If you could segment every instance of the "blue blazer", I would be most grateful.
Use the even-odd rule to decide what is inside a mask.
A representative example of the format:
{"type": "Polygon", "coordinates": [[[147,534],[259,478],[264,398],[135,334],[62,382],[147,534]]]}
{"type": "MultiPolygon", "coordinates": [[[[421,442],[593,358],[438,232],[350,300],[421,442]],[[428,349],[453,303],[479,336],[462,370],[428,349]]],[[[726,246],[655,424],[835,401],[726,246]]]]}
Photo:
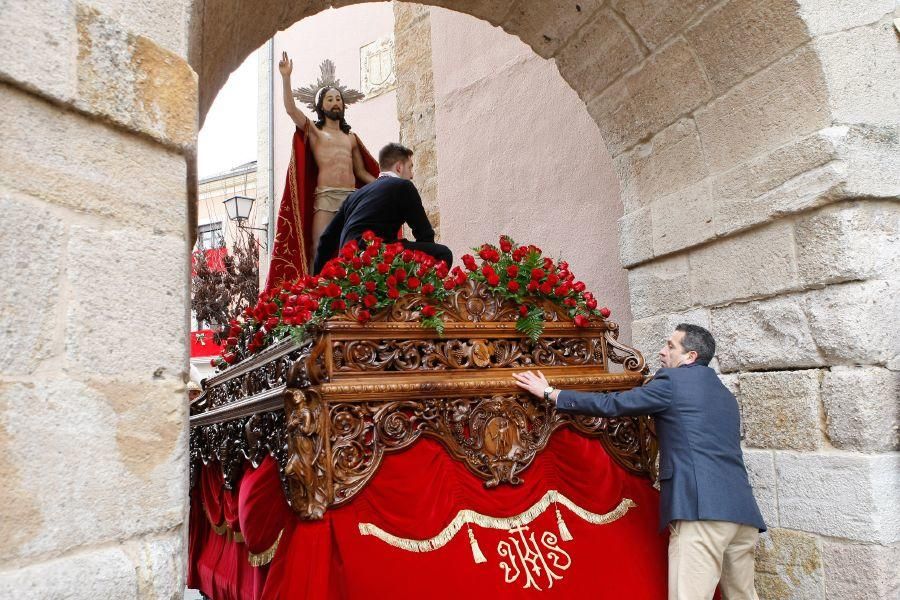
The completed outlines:
{"type": "Polygon", "coordinates": [[[740,445],[740,416],[736,398],[721,382],[713,369],[696,363],[675,368],[663,368],[644,386],[617,393],[592,393],[562,390],[557,397],[557,408],[562,411],[606,417],[653,414],[660,448],[660,530],[673,520],[718,520],[750,525],[765,532],[765,525],[749,484],[740,445]]]}

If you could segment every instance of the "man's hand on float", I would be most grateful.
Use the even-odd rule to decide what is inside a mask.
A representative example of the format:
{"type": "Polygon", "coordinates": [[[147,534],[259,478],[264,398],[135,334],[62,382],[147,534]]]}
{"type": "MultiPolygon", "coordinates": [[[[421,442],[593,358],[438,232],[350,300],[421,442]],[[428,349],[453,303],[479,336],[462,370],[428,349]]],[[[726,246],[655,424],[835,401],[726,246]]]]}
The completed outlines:
{"type": "Polygon", "coordinates": [[[550,385],[544,375],[539,371],[536,373],[529,371],[518,373],[511,374],[519,387],[540,398],[543,398],[544,390],[550,385]]]}
{"type": "Polygon", "coordinates": [[[290,59],[285,51],[283,51],[281,59],[278,64],[279,72],[281,73],[282,77],[289,78],[292,72],[292,60],[290,59]]]}

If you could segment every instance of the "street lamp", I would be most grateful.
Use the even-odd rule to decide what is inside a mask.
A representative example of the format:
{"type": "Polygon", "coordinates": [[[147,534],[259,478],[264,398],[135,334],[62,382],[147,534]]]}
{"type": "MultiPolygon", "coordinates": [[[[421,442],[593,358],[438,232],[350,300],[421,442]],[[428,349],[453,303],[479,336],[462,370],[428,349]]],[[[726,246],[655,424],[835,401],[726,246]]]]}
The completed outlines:
{"type": "MultiPolygon", "coordinates": [[[[238,228],[244,230],[253,230],[265,232],[267,233],[267,229],[258,227],[251,227],[246,224],[249,218],[255,199],[240,195],[236,195],[223,201],[230,220],[234,221],[238,228]]],[[[261,243],[257,240],[257,242],[263,249],[267,249],[265,244],[261,243]]]]}

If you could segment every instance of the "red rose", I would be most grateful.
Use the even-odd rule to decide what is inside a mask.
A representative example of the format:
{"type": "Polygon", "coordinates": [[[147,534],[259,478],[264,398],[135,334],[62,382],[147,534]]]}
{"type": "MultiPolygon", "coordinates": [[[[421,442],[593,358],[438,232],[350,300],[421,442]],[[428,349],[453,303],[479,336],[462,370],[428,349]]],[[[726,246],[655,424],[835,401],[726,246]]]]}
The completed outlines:
{"type": "Polygon", "coordinates": [[[355,292],[350,292],[346,294],[346,298],[348,302],[354,303],[358,301],[359,299],[359,295],[355,292]]]}
{"type": "Polygon", "coordinates": [[[224,359],[226,363],[231,364],[235,363],[237,361],[237,357],[235,354],[231,353],[226,353],[228,354],[223,355],[223,359],[224,359]]]}
{"type": "MultiPolygon", "coordinates": [[[[361,261],[361,265],[370,266],[371,266],[372,262],[372,255],[365,253],[362,257],[361,261]]],[[[354,263],[355,268],[359,268],[361,267],[357,267],[354,263]]]]}
{"type": "Polygon", "coordinates": [[[517,265],[509,265],[506,270],[507,275],[511,278],[515,278],[518,274],[519,268],[517,265]]]}
{"type": "Polygon", "coordinates": [[[354,256],[351,260],[351,264],[353,268],[358,270],[359,269],[363,266],[363,261],[360,257],[356,256],[354,256]]]}
{"type": "Polygon", "coordinates": [[[397,285],[398,281],[396,277],[392,275],[386,278],[386,284],[390,287],[394,287],[397,285]]]}
{"type": "Polygon", "coordinates": [[[448,279],[443,282],[443,288],[448,291],[453,289],[457,286],[456,285],[455,281],[452,279],[448,279]]]}
{"type": "Polygon", "coordinates": [[[370,308],[377,304],[377,298],[371,294],[367,294],[363,299],[363,304],[368,308],[370,308]]]}
{"type": "Polygon", "coordinates": [[[365,287],[366,291],[370,292],[374,292],[376,290],[377,286],[376,282],[372,281],[366,281],[365,283],[365,287]]]}
{"type": "Polygon", "coordinates": [[[541,293],[546,295],[550,295],[552,293],[553,289],[552,285],[547,282],[543,283],[545,284],[541,284],[540,288],[539,288],[541,293]]]}
{"type": "Polygon", "coordinates": [[[432,317],[436,315],[436,310],[434,306],[428,305],[424,305],[421,310],[422,316],[427,317],[432,317]]]}
{"type": "Polygon", "coordinates": [[[596,299],[592,298],[586,300],[586,305],[588,309],[593,310],[597,307],[597,303],[596,299]]]}
{"type": "Polygon", "coordinates": [[[574,323],[576,327],[589,327],[589,322],[588,318],[583,315],[579,314],[574,317],[574,323]]]}
{"type": "Polygon", "coordinates": [[[492,266],[488,264],[484,264],[481,269],[482,274],[487,278],[496,277],[496,273],[492,266]]]}
{"type": "Polygon", "coordinates": [[[376,236],[374,232],[371,230],[367,230],[361,235],[362,239],[368,242],[370,242],[374,240],[376,236]]]}
{"type": "Polygon", "coordinates": [[[213,367],[217,367],[218,365],[218,360],[217,358],[213,358],[212,360],[211,358],[210,365],[213,367]]]}
{"type": "Polygon", "coordinates": [[[493,275],[487,277],[487,281],[489,285],[494,286],[495,286],[499,285],[500,281],[499,277],[495,274],[491,274],[493,275]]]}
{"type": "Polygon", "coordinates": [[[356,273],[351,273],[348,278],[348,282],[349,281],[351,285],[359,285],[361,281],[361,280],[360,276],[356,273]]]}
{"type": "Polygon", "coordinates": [[[296,309],[292,306],[288,306],[283,309],[282,314],[287,317],[289,317],[296,313],[296,309]]]}
{"type": "Polygon", "coordinates": [[[542,269],[536,268],[532,270],[531,275],[531,279],[534,280],[538,280],[542,279],[545,275],[545,273],[542,269]]]}
{"type": "Polygon", "coordinates": [[[534,293],[534,292],[538,291],[539,287],[539,284],[535,281],[533,280],[528,283],[527,288],[528,292],[534,293]]]}
{"type": "Polygon", "coordinates": [[[234,325],[230,326],[229,334],[232,338],[233,337],[239,336],[241,332],[241,327],[234,325]]]}
{"type": "Polygon", "coordinates": [[[468,254],[462,256],[462,260],[466,268],[471,271],[477,271],[477,265],[473,256],[468,254]]]}
{"type": "Polygon", "coordinates": [[[381,274],[385,274],[390,270],[390,266],[387,262],[382,262],[377,265],[377,271],[381,274]]]}
{"type": "Polygon", "coordinates": [[[326,294],[328,297],[335,298],[339,297],[341,294],[341,290],[340,286],[334,283],[332,283],[327,286],[326,290],[326,294]]]}
{"type": "Polygon", "coordinates": [[[559,278],[556,274],[552,273],[548,275],[547,280],[551,285],[554,285],[559,282],[559,278]]]}
{"type": "Polygon", "coordinates": [[[445,261],[440,261],[436,267],[436,273],[439,278],[443,278],[447,276],[449,269],[445,261]]]}
{"type": "Polygon", "coordinates": [[[402,282],[406,279],[407,275],[407,274],[404,268],[399,268],[394,271],[394,278],[395,276],[397,282],[402,282]]]}
{"type": "Polygon", "coordinates": [[[564,299],[563,303],[567,306],[571,307],[575,307],[577,306],[577,302],[574,298],[570,297],[564,299]]]}
{"type": "Polygon", "coordinates": [[[399,292],[397,288],[393,287],[392,287],[388,289],[388,297],[392,299],[397,299],[399,296],[399,292]]]}
{"type": "Polygon", "coordinates": [[[342,311],[346,309],[346,303],[342,300],[338,299],[332,301],[330,306],[333,311],[342,311]]]}
{"type": "Polygon", "coordinates": [[[279,321],[280,320],[276,317],[271,317],[266,320],[265,325],[270,330],[278,325],[279,321]]]}
{"type": "Polygon", "coordinates": [[[606,307],[604,307],[600,309],[600,313],[601,315],[604,319],[609,317],[611,313],[610,309],[606,307]]]}
{"type": "Polygon", "coordinates": [[[524,305],[520,305],[519,308],[519,312],[522,317],[523,317],[527,316],[528,312],[528,308],[524,305]]]}
{"type": "Polygon", "coordinates": [[[371,313],[367,310],[361,310],[358,314],[357,318],[360,323],[364,323],[368,322],[371,318],[371,313]]]}
{"type": "Polygon", "coordinates": [[[512,243],[510,239],[506,236],[502,236],[500,239],[500,247],[503,252],[510,252],[512,248],[512,243]]]}
{"type": "Polygon", "coordinates": [[[415,255],[413,251],[409,249],[405,249],[401,254],[401,259],[405,262],[410,262],[414,260],[415,255]]]}
{"type": "Polygon", "coordinates": [[[514,293],[519,291],[520,287],[520,285],[516,280],[512,280],[507,283],[507,288],[509,291],[514,293]]]}
{"type": "Polygon", "coordinates": [[[577,292],[581,292],[585,291],[586,286],[583,282],[579,281],[573,284],[573,289],[577,292]]]}
{"type": "Polygon", "coordinates": [[[407,281],[407,285],[409,289],[414,290],[419,288],[421,284],[421,282],[418,278],[414,277],[410,277],[407,281]]]}
{"type": "Polygon", "coordinates": [[[435,289],[433,285],[429,283],[422,286],[422,293],[426,295],[433,293],[435,289]]]}

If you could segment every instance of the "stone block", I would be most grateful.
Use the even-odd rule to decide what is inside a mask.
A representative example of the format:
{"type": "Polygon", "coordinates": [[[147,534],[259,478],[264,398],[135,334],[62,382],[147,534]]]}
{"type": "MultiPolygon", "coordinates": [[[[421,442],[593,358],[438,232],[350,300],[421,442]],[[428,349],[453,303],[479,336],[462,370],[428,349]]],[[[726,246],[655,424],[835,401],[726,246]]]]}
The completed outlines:
{"type": "Polygon", "coordinates": [[[769,600],[803,600],[823,597],[824,589],[824,572],[822,556],[822,542],[818,537],[800,532],[775,528],[762,535],[756,553],[756,587],[760,597],[769,600]]]}
{"type": "Polygon", "coordinates": [[[158,45],[182,57],[187,57],[188,4],[182,0],[162,0],[151,3],[128,0],[84,0],[84,4],[95,9],[105,17],[116,21],[128,32],[148,38],[158,45]]]}
{"type": "Polygon", "coordinates": [[[817,132],[811,135],[789,143],[761,156],[746,161],[714,178],[713,193],[717,201],[715,224],[716,234],[725,235],[767,221],[777,215],[795,213],[829,201],[833,191],[846,180],[846,171],[837,164],[838,152],[834,142],[826,132],[817,132]]]}
{"type": "Polygon", "coordinates": [[[715,3],[709,0],[613,0],[612,4],[624,17],[648,47],[655,48],[664,43],[669,37],[683,29],[685,25],[715,3]]]}
{"type": "Polygon", "coordinates": [[[623,204],[626,213],[649,204],[654,200],[697,183],[706,177],[708,173],[700,139],[693,119],[685,118],[664,129],[646,143],[637,145],[633,150],[617,156],[614,162],[621,183],[623,204]]]}
{"type": "Polygon", "coordinates": [[[819,366],[823,364],[807,320],[802,296],[786,296],[763,301],[735,304],[710,310],[711,331],[717,342],[717,356],[723,372],[766,369],[792,369],[819,366]]]}
{"type": "Polygon", "coordinates": [[[772,528],[778,526],[778,511],[776,477],[774,459],[774,455],[771,451],[748,449],[744,448],[743,457],[750,483],[753,489],[753,493],[767,527],[772,528]]]}
{"type": "Polygon", "coordinates": [[[712,96],[709,84],[689,46],[684,41],[676,41],[647,58],[639,69],[615,83],[594,100],[588,102],[588,111],[597,123],[612,155],[617,155],[633,146],[648,136],[658,132],[707,101],[712,96]]]}
{"type": "Polygon", "coordinates": [[[185,60],[176,54],[159,46],[148,38],[129,33],[118,23],[102,15],[94,9],[83,5],[78,5],[76,25],[78,33],[78,83],[76,105],[89,112],[100,114],[128,128],[172,145],[188,148],[195,145],[198,127],[197,110],[198,89],[197,76],[185,60]]]}
{"type": "Polygon", "coordinates": [[[153,536],[131,541],[124,545],[124,550],[132,560],[137,576],[137,599],[142,600],[169,599],[174,600],[183,598],[185,576],[182,558],[184,551],[183,530],[179,528],[173,532],[163,536],[153,536]]]}
{"type": "Polygon", "coordinates": [[[432,0],[429,4],[446,8],[458,12],[470,15],[483,20],[487,21],[493,25],[501,25],[517,0],[497,0],[489,2],[484,2],[484,0],[432,0]]]}
{"type": "Polygon", "coordinates": [[[805,25],[796,13],[796,5],[782,0],[732,0],[718,6],[705,15],[699,22],[686,32],[685,36],[697,54],[711,82],[715,96],[720,95],[744,79],[806,42],[809,38],[805,25]]]}
{"type": "Polygon", "coordinates": [[[183,156],[80,115],[64,110],[7,86],[0,85],[0,126],[5,140],[0,147],[0,187],[93,215],[109,218],[119,223],[183,235],[186,221],[186,164],[183,156]]]}
{"type": "MultiPolygon", "coordinates": [[[[773,294],[793,289],[798,285],[797,268],[792,227],[789,222],[782,221],[711,243],[692,252],[690,257],[691,273],[691,296],[694,301],[707,305],[773,294]]],[[[697,228],[704,224],[698,221],[697,228]]]]}
{"type": "Polygon", "coordinates": [[[891,544],[900,541],[900,454],[866,455],[834,452],[814,453],[775,452],[780,526],[789,528],[857,541],[891,544]]]}
{"type": "Polygon", "coordinates": [[[686,256],[675,256],[635,267],[628,272],[633,318],[638,319],[685,309],[691,306],[692,301],[690,291],[688,263],[686,256]]]}
{"type": "Polygon", "coordinates": [[[60,352],[58,330],[62,327],[60,318],[60,278],[64,265],[64,250],[66,229],[63,220],[38,202],[0,190],[0,213],[6,226],[0,230],[0,261],[3,265],[0,290],[0,332],[3,342],[0,352],[0,372],[8,376],[30,375],[45,360],[60,352]]]}
{"type": "Polygon", "coordinates": [[[900,569],[897,568],[900,563],[900,546],[886,546],[870,544],[854,544],[833,540],[825,540],[823,554],[827,596],[827,600],[855,600],[886,599],[900,597],[900,569]]]}
{"type": "Polygon", "coordinates": [[[900,311],[900,294],[897,289],[900,282],[893,280],[872,280],[863,282],[833,285],[805,294],[805,311],[815,342],[831,365],[869,364],[874,365],[888,365],[895,361],[900,353],[900,321],[896,318],[900,311]]]}
{"type": "Polygon", "coordinates": [[[894,0],[860,0],[836,2],[817,0],[798,0],[799,13],[812,36],[818,36],[874,23],[893,11],[895,6],[894,0]]]}
{"type": "Polygon", "coordinates": [[[886,126],[855,125],[850,127],[837,126],[826,130],[831,136],[838,148],[845,170],[842,195],[847,198],[883,198],[893,200],[900,196],[900,178],[896,177],[896,173],[900,172],[900,125],[886,126]]]}
{"type": "Polygon", "coordinates": [[[23,560],[49,553],[66,553],[77,547],[133,537],[147,531],[171,529],[183,523],[186,492],[187,445],[184,385],[180,378],[169,377],[152,383],[150,379],[94,380],[86,383],[63,379],[50,379],[34,384],[7,383],[0,386],[0,419],[5,425],[0,471],[11,484],[0,488],[0,499],[4,506],[16,506],[21,521],[0,520],[0,531],[6,541],[0,550],[0,561],[23,560]]]}
{"type": "Polygon", "coordinates": [[[799,450],[814,450],[823,447],[822,419],[820,412],[820,381],[823,374],[818,370],[776,371],[740,374],[740,382],[743,422],[745,434],[744,441],[747,445],[760,448],[799,450]]]}
{"type": "Polygon", "coordinates": [[[809,285],[900,275],[900,251],[892,251],[900,246],[900,207],[896,203],[865,201],[833,205],[801,218],[795,224],[795,234],[799,275],[802,284],[809,285]]]}
{"type": "Polygon", "coordinates": [[[651,219],[653,230],[653,255],[659,256],[687,248],[711,239],[715,234],[713,223],[716,212],[716,207],[711,195],[710,181],[704,181],[664,197],[651,204],[651,219]]]}
{"type": "Polygon", "coordinates": [[[137,582],[134,567],[125,553],[119,547],[109,547],[79,553],[59,559],[28,565],[18,569],[0,572],[0,600],[19,600],[25,598],[39,598],[43,600],[93,600],[104,598],[125,600],[137,597],[137,582]]]}
{"type": "Polygon", "coordinates": [[[560,73],[572,88],[576,90],[583,99],[590,99],[595,97],[626,72],[638,64],[643,58],[644,54],[639,44],[633,37],[620,17],[607,8],[600,11],[594,19],[571,37],[565,45],[555,56],[560,73]]]}
{"type": "Polygon", "coordinates": [[[889,16],[875,24],[817,38],[814,43],[828,87],[828,96],[835,122],[845,124],[891,125],[900,122],[900,82],[895,74],[900,70],[900,54],[897,50],[897,34],[889,16]]]}
{"type": "Polygon", "coordinates": [[[183,318],[187,309],[187,248],[184,240],[173,236],[153,235],[134,230],[101,230],[78,226],[71,229],[67,278],[69,293],[68,323],[66,330],[66,367],[83,372],[113,376],[131,374],[138,380],[149,380],[161,373],[171,377],[180,374],[186,359],[183,318]]]}
{"type": "Polygon", "coordinates": [[[873,367],[833,367],[824,377],[822,388],[822,397],[827,420],[827,431],[832,445],[840,449],[870,452],[900,450],[900,373],[886,369],[873,367]]]}
{"type": "Polygon", "coordinates": [[[545,58],[551,57],[569,38],[575,32],[588,23],[603,3],[603,0],[583,0],[577,3],[561,0],[547,0],[540,3],[519,2],[513,7],[502,26],[506,32],[517,36],[532,48],[535,53],[545,58]]]}
{"type": "Polygon", "coordinates": [[[697,111],[695,116],[711,172],[723,172],[742,162],[805,136],[831,124],[827,101],[827,90],[823,81],[817,55],[808,47],[802,47],[739,84],[725,94],[697,111]]]}
{"type": "Polygon", "coordinates": [[[650,207],[645,207],[624,215],[618,220],[619,234],[619,253],[621,264],[627,268],[649,260],[653,258],[653,233],[650,207]]]}
{"type": "MultiPolygon", "coordinates": [[[[4,24],[0,29],[0,46],[9,50],[0,53],[0,75],[68,103],[74,98],[76,90],[76,63],[74,58],[77,45],[74,2],[61,3],[57,0],[35,0],[31,1],[5,1],[0,4],[0,23],[4,24]]],[[[4,136],[8,131],[4,128],[4,136]]]]}

